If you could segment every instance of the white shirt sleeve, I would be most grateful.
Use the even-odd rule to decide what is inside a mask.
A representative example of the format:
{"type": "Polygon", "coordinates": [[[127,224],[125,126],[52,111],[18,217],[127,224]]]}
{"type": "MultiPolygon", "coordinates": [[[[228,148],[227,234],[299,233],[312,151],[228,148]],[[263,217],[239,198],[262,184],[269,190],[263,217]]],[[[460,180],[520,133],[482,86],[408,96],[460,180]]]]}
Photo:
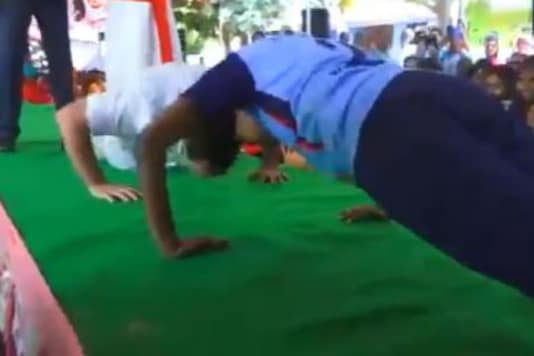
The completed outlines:
{"type": "Polygon", "coordinates": [[[92,94],[87,97],[86,110],[86,116],[91,134],[95,136],[116,135],[118,130],[118,114],[116,108],[116,101],[112,95],[108,93],[101,93],[97,94],[92,94]]]}

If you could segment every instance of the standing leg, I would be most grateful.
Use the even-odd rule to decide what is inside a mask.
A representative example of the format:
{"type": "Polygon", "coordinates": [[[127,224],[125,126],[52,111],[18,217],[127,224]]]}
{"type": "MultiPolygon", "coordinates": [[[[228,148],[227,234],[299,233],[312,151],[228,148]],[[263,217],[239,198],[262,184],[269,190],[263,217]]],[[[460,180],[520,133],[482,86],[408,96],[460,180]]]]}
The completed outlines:
{"type": "Polygon", "coordinates": [[[43,46],[49,62],[50,70],[50,81],[53,95],[57,110],[74,100],[72,72],[73,70],[70,48],[70,43],[68,29],[68,17],[67,2],[64,0],[34,0],[35,15],[41,31],[43,40],[43,46]]]}
{"type": "Polygon", "coordinates": [[[0,72],[2,76],[0,83],[0,151],[10,151],[14,149],[15,141],[18,136],[20,131],[19,124],[19,119],[21,107],[22,95],[23,64],[28,45],[27,38],[28,27],[31,19],[31,5],[30,0],[17,0],[15,1],[6,1],[0,2],[0,72]]]}
{"type": "MultiPolygon", "coordinates": [[[[484,105],[488,104],[487,100],[478,101],[479,91],[463,90],[463,84],[448,84],[444,87],[439,77],[425,78],[443,90],[455,91],[460,98],[472,107],[463,113],[456,110],[456,101],[442,101],[444,96],[435,97],[432,88],[420,82],[411,90],[410,75],[405,74],[403,80],[397,80],[380,99],[362,128],[358,153],[355,161],[358,183],[395,219],[459,262],[481,273],[516,287],[534,297],[534,220],[531,215],[534,204],[534,182],[530,166],[510,153],[507,147],[520,144],[507,135],[516,131],[505,131],[499,136],[493,129],[494,125],[501,124],[494,116],[488,116],[484,105]]],[[[534,150],[528,145],[530,138],[525,136],[525,148],[534,156],[534,150]]]]}

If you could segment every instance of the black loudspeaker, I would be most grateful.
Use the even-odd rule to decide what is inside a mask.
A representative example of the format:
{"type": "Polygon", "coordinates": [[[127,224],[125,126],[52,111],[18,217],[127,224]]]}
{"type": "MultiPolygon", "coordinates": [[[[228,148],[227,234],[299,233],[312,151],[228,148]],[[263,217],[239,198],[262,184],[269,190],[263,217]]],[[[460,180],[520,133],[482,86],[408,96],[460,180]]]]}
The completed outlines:
{"type": "Polygon", "coordinates": [[[330,37],[330,18],[328,10],[323,8],[315,8],[308,10],[306,9],[302,11],[302,32],[310,32],[312,36],[316,37],[325,38],[330,37]],[[311,16],[311,31],[308,31],[308,14],[312,15],[311,16]]]}
{"type": "Polygon", "coordinates": [[[186,58],[187,47],[186,38],[186,30],[184,29],[178,29],[178,35],[183,59],[185,62],[186,58]]]}

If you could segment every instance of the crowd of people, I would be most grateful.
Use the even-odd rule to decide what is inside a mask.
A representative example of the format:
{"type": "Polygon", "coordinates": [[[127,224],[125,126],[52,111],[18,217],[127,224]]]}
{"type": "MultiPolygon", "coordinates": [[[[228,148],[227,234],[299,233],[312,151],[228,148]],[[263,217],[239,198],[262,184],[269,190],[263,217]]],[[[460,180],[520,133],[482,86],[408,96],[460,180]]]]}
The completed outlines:
{"type": "Polygon", "coordinates": [[[424,29],[405,33],[403,40],[408,44],[405,48],[411,52],[404,59],[404,67],[408,69],[422,69],[440,72],[450,75],[464,78],[480,86],[500,101],[507,110],[525,119],[529,125],[534,128],[534,63],[532,37],[528,35],[521,35],[517,37],[513,51],[507,58],[501,50],[501,45],[498,33],[494,32],[488,34],[484,41],[484,57],[475,61],[470,55],[470,47],[465,37],[462,28],[449,26],[444,37],[439,29],[424,29]]]}

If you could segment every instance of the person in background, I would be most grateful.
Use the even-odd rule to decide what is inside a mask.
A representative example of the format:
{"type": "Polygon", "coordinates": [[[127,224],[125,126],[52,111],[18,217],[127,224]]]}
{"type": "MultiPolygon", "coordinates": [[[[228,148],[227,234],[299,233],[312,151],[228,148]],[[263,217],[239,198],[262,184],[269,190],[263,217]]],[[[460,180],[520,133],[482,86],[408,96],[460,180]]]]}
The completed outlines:
{"type": "Polygon", "coordinates": [[[339,41],[342,43],[349,45],[350,43],[350,38],[349,33],[345,32],[341,32],[339,36],[339,41]]]}
{"type": "Polygon", "coordinates": [[[501,102],[501,103],[506,110],[510,109],[512,104],[517,99],[515,87],[517,79],[515,71],[510,67],[505,65],[495,66],[488,65],[483,72],[481,84],[484,89],[491,95],[501,102]]]}
{"type": "Polygon", "coordinates": [[[406,69],[410,70],[414,70],[419,69],[419,66],[421,58],[418,57],[414,55],[413,55],[405,58],[403,62],[403,67],[406,69]]]}
{"type": "Polygon", "coordinates": [[[266,37],[265,33],[263,31],[259,31],[254,32],[251,38],[252,42],[255,42],[262,39],[266,37]]]}
{"type": "Polygon", "coordinates": [[[492,32],[486,36],[485,41],[485,59],[488,63],[488,64],[493,66],[497,65],[504,64],[499,55],[499,38],[497,32],[492,32]]]}
{"type": "Polygon", "coordinates": [[[464,51],[465,47],[465,42],[463,33],[457,28],[448,29],[448,48],[444,50],[440,57],[440,62],[444,73],[449,75],[456,76],[459,71],[459,63],[466,58],[468,58],[464,51]]]}
{"type": "Polygon", "coordinates": [[[532,39],[528,36],[522,35],[517,38],[515,46],[515,51],[508,60],[507,63],[512,66],[517,70],[519,70],[523,61],[526,60],[529,55],[531,55],[532,47],[532,39]]]}
{"type": "Polygon", "coordinates": [[[390,61],[389,52],[392,45],[393,35],[393,26],[389,25],[380,25],[366,28],[362,30],[360,39],[358,39],[361,43],[360,49],[362,49],[371,60],[390,61]]]}
{"type": "Polygon", "coordinates": [[[50,70],[50,82],[52,94],[58,110],[73,100],[72,73],[72,61],[70,51],[70,42],[68,34],[68,19],[67,2],[63,0],[12,0],[0,2],[0,72],[2,76],[0,83],[0,152],[15,152],[17,138],[20,132],[19,119],[22,102],[21,87],[22,89],[24,59],[28,49],[28,29],[32,16],[35,16],[41,30],[44,49],[48,59],[50,70]]]}
{"type": "Polygon", "coordinates": [[[519,73],[519,77],[517,83],[517,90],[520,96],[522,103],[522,107],[524,115],[526,116],[528,125],[534,129],[534,56],[531,56],[524,60],[520,67],[519,73]]]}

